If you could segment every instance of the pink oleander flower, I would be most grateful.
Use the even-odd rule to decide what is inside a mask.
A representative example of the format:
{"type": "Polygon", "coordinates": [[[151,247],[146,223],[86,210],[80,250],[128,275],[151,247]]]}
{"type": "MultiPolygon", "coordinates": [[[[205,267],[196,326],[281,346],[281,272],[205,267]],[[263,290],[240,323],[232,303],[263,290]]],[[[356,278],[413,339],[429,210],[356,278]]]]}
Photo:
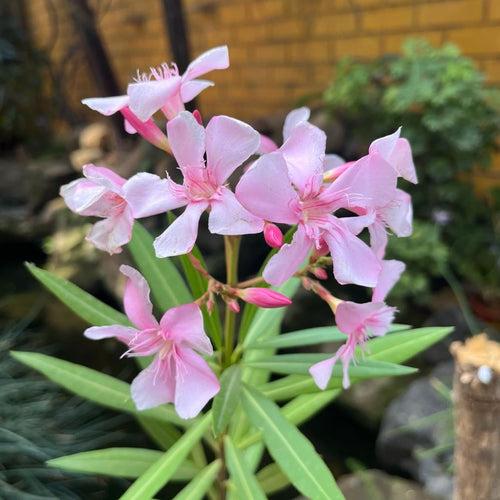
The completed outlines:
{"type": "Polygon", "coordinates": [[[334,365],[340,359],[343,366],[343,387],[348,388],[350,384],[348,371],[351,361],[354,357],[357,345],[362,347],[369,336],[382,336],[387,332],[393,320],[396,309],[388,306],[384,303],[385,297],[398,280],[405,267],[404,263],[394,260],[382,261],[382,268],[377,285],[373,291],[372,302],[359,304],[343,300],[337,307],[335,315],[337,327],[348,336],[346,343],[340,347],[334,356],[311,366],[309,371],[318,387],[323,390],[326,388],[331,377],[334,365]]]}
{"type": "Polygon", "coordinates": [[[169,144],[166,136],[154,122],[151,118],[141,121],[131,110],[129,106],[130,100],[129,95],[122,95],[120,96],[93,98],[87,98],[80,101],[93,110],[107,116],[120,112],[124,118],[126,131],[131,134],[138,133],[146,140],[157,147],[169,152],[169,144]]]}
{"type": "Polygon", "coordinates": [[[278,292],[265,288],[252,287],[239,290],[235,293],[239,298],[246,302],[265,308],[275,308],[284,307],[289,305],[293,302],[288,297],[278,292]]]}
{"type": "Polygon", "coordinates": [[[259,135],[252,127],[238,120],[224,116],[217,116],[211,119],[205,130],[196,120],[191,113],[184,111],[166,125],[171,147],[184,178],[183,186],[170,180],[148,177],[135,192],[142,193],[142,200],[148,200],[152,204],[161,204],[165,211],[185,206],[185,211],[153,242],[157,257],[167,257],[184,254],[191,251],[197,238],[199,218],[205,210],[210,209],[208,224],[210,232],[223,235],[237,235],[262,232],[263,228],[263,221],[242,207],[232,192],[225,185],[230,175],[258,149],[259,135]]]}
{"type": "Polygon", "coordinates": [[[151,68],[150,74],[138,74],[136,81],[128,86],[127,93],[130,98],[130,109],[140,120],[145,121],[151,118],[153,114],[160,110],[164,113],[168,120],[172,119],[185,109],[184,104],[192,100],[201,92],[215,83],[210,81],[197,79],[201,75],[217,69],[225,69],[229,67],[228,46],[220,46],[207,51],[190,63],[184,74],[180,77],[177,65],[164,63],[159,68],[151,68]]]}
{"type": "Polygon", "coordinates": [[[140,173],[127,180],[109,169],[90,164],[83,167],[84,178],[77,179],[61,187],[60,193],[69,209],[82,216],[88,216],[99,217],[105,219],[94,224],[87,238],[92,243],[99,249],[112,254],[121,253],[121,247],[129,242],[131,238],[134,219],[145,217],[165,212],[168,201],[159,196],[167,183],[167,179],[161,180],[158,176],[147,173],[140,173]],[[142,186],[146,181],[150,187],[149,193],[144,193],[142,186]]]}
{"type": "Polygon", "coordinates": [[[334,276],[340,284],[352,283],[372,287],[376,285],[381,266],[373,251],[356,235],[374,221],[374,214],[368,213],[362,216],[339,218],[333,215],[336,210],[360,205],[367,208],[388,203],[394,196],[397,178],[394,169],[379,156],[365,156],[330,184],[323,184],[326,136],[323,132],[307,122],[302,122],[293,127],[288,138],[278,151],[261,156],[243,176],[236,189],[236,196],[243,206],[258,217],[270,222],[299,225],[290,244],[283,245],[277,254],[272,257],[263,273],[264,280],[275,286],[284,283],[298,268],[312,249],[324,254],[329,250],[333,258],[334,276]]]}
{"type": "Polygon", "coordinates": [[[203,358],[198,354],[213,355],[213,349],[209,339],[204,331],[202,315],[198,305],[194,303],[183,305],[167,310],[159,322],[153,317],[149,286],[143,276],[131,266],[121,265],[120,270],[127,278],[124,296],[124,309],[133,326],[112,325],[88,328],[84,334],[87,338],[97,340],[114,337],[128,346],[125,356],[133,357],[154,355],[151,364],[137,375],[131,386],[131,396],[138,410],[145,410],[166,403],[174,403],[176,411],[181,418],[194,418],[220,389],[217,378],[203,358]]]}

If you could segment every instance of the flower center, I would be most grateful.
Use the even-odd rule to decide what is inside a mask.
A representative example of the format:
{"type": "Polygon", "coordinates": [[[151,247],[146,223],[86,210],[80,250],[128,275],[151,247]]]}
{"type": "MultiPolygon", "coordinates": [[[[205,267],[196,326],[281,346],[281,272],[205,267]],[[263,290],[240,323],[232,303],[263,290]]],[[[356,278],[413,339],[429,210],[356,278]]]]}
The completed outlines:
{"type": "Polygon", "coordinates": [[[208,170],[203,167],[190,167],[187,171],[185,177],[185,184],[188,196],[193,201],[210,200],[217,192],[219,188],[210,178],[208,170]]]}
{"type": "Polygon", "coordinates": [[[157,67],[150,67],[150,73],[144,73],[146,72],[141,73],[137,69],[137,74],[133,81],[137,82],[137,83],[149,81],[153,79],[158,81],[161,80],[166,80],[175,77],[179,76],[179,71],[177,65],[173,62],[169,64],[165,62],[157,67]]]}

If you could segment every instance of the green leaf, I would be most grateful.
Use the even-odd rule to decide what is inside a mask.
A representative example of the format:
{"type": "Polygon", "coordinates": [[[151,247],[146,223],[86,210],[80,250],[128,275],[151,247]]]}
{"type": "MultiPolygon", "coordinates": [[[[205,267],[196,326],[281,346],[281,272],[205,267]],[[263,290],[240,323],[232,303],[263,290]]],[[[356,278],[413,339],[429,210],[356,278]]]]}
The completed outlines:
{"type": "Polygon", "coordinates": [[[344,498],[342,494],[338,488],[330,471],[307,438],[294,426],[287,421],[280,411],[279,407],[274,403],[255,390],[245,386],[243,390],[243,404],[246,412],[253,424],[262,431],[263,438],[270,453],[274,460],[290,480],[293,485],[304,495],[309,498],[331,500],[344,498]]]}
{"type": "MultiPolygon", "coordinates": [[[[254,368],[269,370],[276,373],[285,374],[308,374],[310,367],[314,364],[329,358],[331,358],[332,354],[318,353],[298,353],[296,354],[284,354],[272,356],[256,361],[245,362],[245,365],[254,368]]],[[[349,373],[350,377],[358,379],[376,378],[382,376],[391,376],[406,375],[417,371],[410,367],[368,359],[363,359],[349,367],[349,373]]],[[[336,364],[333,369],[332,378],[342,379],[342,365],[336,364]]]]}
{"type": "Polygon", "coordinates": [[[74,284],[45,270],[41,269],[30,263],[26,263],[27,268],[35,278],[39,281],[52,293],[71,310],[82,319],[92,325],[101,326],[117,324],[124,325],[130,325],[130,323],[125,315],[100,301],[74,284]]]}
{"type": "MultiPolygon", "coordinates": [[[[302,394],[296,397],[281,408],[282,415],[291,423],[298,426],[305,422],[337,397],[342,392],[338,389],[327,390],[313,394],[302,394]]],[[[260,441],[261,437],[260,431],[253,431],[245,436],[238,444],[239,447],[246,448],[260,441]]]]}
{"type": "Polygon", "coordinates": [[[175,496],[173,500],[202,500],[215,480],[220,469],[221,465],[221,460],[219,459],[213,462],[200,471],[196,477],[175,496]]]}
{"type": "Polygon", "coordinates": [[[260,484],[265,494],[270,495],[288,486],[290,482],[286,475],[284,474],[276,463],[272,463],[262,468],[257,474],[256,477],[260,484]]]}
{"type": "Polygon", "coordinates": [[[227,466],[229,470],[231,479],[237,492],[237,496],[238,500],[257,500],[261,499],[265,500],[266,498],[256,478],[248,466],[240,452],[234,445],[229,436],[224,437],[224,448],[227,466]]]}
{"type": "MultiPolygon", "coordinates": [[[[108,476],[130,478],[137,478],[162,457],[163,453],[155,450],[136,448],[108,448],[69,455],[50,460],[46,462],[48,466],[70,471],[94,474],[100,474],[108,476]]],[[[172,479],[176,481],[184,481],[192,479],[199,470],[190,462],[186,462],[177,470],[175,475],[172,479]]]]}
{"type": "Polygon", "coordinates": [[[194,301],[181,275],[172,260],[168,258],[160,259],[156,257],[154,250],[153,243],[154,239],[150,234],[137,220],[134,224],[132,238],[128,246],[130,251],[139,270],[144,276],[150,286],[153,297],[161,312],[163,312],[173,307],[194,301]]]}
{"type": "Polygon", "coordinates": [[[453,327],[425,327],[392,334],[387,336],[375,338],[367,342],[366,347],[367,357],[371,359],[396,363],[400,363],[412,358],[417,354],[423,351],[446,336],[453,331],[453,327]]]}
{"type": "MultiPolygon", "coordinates": [[[[258,340],[254,343],[247,346],[248,349],[265,349],[269,348],[280,349],[312,345],[330,342],[342,342],[348,337],[341,332],[334,326],[326,326],[301,330],[279,335],[280,336],[258,340]]],[[[401,325],[395,324],[390,328],[389,333],[406,329],[407,325],[401,325]]]]}
{"type": "Polygon", "coordinates": [[[213,415],[213,427],[215,435],[219,435],[225,430],[237,407],[239,402],[241,387],[241,368],[237,365],[233,365],[224,371],[220,379],[220,391],[214,398],[212,407],[213,415]]]}
{"type": "Polygon", "coordinates": [[[320,327],[307,329],[279,335],[275,337],[262,339],[255,342],[247,346],[248,349],[269,349],[267,348],[279,349],[296,347],[312,345],[329,342],[340,342],[346,340],[346,335],[340,332],[337,327],[330,326],[320,327]]]}
{"type": "Polygon", "coordinates": [[[131,398],[129,384],[110,376],[80,365],[39,353],[29,352],[11,351],[12,356],[17,360],[41,373],[52,381],[71,392],[83,398],[103,406],[143,417],[150,417],[161,421],[183,426],[189,425],[194,421],[187,421],[180,418],[171,407],[161,406],[148,410],[138,412],[131,398]]]}
{"type": "Polygon", "coordinates": [[[211,418],[211,413],[208,413],[196,422],[182,437],[133,483],[121,498],[123,500],[143,500],[152,498],[172,477],[184,461],[191,450],[200,440],[210,424],[211,418]]]}
{"type": "Polygon", "coordinates": [[[181,436],[181,434],[178,429],[171,424],[151,418],[142,416],[139,414],[135,416],[142,427],[151,438],[161,449],[166,450],[170,448],[181,436]]]}

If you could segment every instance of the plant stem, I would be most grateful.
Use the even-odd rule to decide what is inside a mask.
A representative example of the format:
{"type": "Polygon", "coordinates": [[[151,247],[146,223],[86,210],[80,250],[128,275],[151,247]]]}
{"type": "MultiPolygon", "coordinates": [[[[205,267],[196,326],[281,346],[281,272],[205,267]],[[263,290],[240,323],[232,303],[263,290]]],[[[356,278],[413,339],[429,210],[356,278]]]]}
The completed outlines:
{"type": "MultiPolygon", "coordinates": [[[[239,256],[239,250],[241,238],[238,236],[224,236],[226,265],[226,279],[227,285],[232,286],[237,285],[238,277],[237,273],[239,256]]],[[[224,335],[224,345],[223,368],[225,368],[231,364],[231,359],[234,342],[234,335],[236,320],[236,315],[226,303],[225,310],[224,335]]]]}

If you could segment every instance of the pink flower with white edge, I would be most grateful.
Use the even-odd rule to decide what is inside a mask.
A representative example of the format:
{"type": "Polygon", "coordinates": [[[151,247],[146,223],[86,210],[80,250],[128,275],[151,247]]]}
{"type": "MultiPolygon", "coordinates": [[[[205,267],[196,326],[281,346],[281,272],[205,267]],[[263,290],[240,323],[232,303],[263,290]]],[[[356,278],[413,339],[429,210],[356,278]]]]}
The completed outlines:
{"type": "Polygon", "coordinates": [[[200,353],[208,356],[213,354],[213,348],[204,330],[201,311],[197,304],[191,303],[169,309],[158,322],[153,315],[149,287],[143,276],[131,266],[121,265],[120,270],[127,278],[124,296],[124,309],[133,326],[112,325],[88,328],[84,334],[87,338],[97,340],[114,337],[128,346],[125,356],[133,357],[154,355],[151,364],[139,373],[132,383],[131,388],[132,398],[138,410],[145,410],[166,403],[174,403],[176,411],[180,417],[186,419],[195,417],[220,388],[218,380],[200,353]]]}
{"type": "Polygon", "coordinates": [[[168,120],[172,119],[185,109],[184,104],[192,100],[205,89],[214,85],[211,81],[197,79],[201,75],[217,69],[225,69],[229,67],[229,58],[227,46],[220,46],[207,51],[191,62],[181,77],[176,65],[164,63],[159,68],[151,68],[150,74],[138,74],[136,81],[128,86],[127,93],[130,98],[130,109],[140,120],[145,121],[151,118],[153,114],[160,110],[164,113],[168,120]]]}
{"type": "Polygon", "coordinates": [[[93,110],[107,116],[120,112],[124,118],[125,122],[125,130],[131,134],[138,133],[146,140],[155,146],[169,152],[169,144],[166,136],[154,122],[151,118],[141,121],[131,110],[129,106],[130,100],[129,95],[123,95],[119,96],[94,98],[87,98],[80,101],[93,110]]]}
{"type": "Polygon", "coordinates": [[[237,290],[236,295],[244,301],[264,308],[275,308],[284,307],[289,305],[293,302],[288,297],[278,292],[265,288],[252,287],[244,289],[237,290]]]}
{"type": "Polygon", "coordinates": [[[208,222],[209,232],[228,236],[262,232],[263,228],[263,221],[243,208],[234,195],[225,185],[231,174],[256,151],[259,143],[259,135],[252,127],[238,120],[224,116],[217,116],[211,119],[206,129],[198,123],[191,113],[184,111],[166,125],[172,150],[185,180],[181,186],[170,180],[153,179],[137,180],[136,193],[142,193],[141,202],[148,199],[151,204],[161,203],[166,210],[187,206],[185,211],[153,242],[157,257],[168,257],[187,253],[191,251],[197,238],[199,218],[205,210],[210,209],[208,222]]]}
{"type": "Polygon", "coordinates": [[[327,246],[333,258],[334,276],[340,284],[352,283],[372,287],[376,284],[381,267],[378,260],[370,248],[356,236],[362,229],[372,223],[374,215],[368,214],[361,217],[349,217],[339,218],[332,215],[336,210],[361,203],[366,207],[386,203],[393,198],[396,187],[396,175],[393,168],[382,159],[376,160],[377,165],[372,165],[375,159],[366,157],[344,173],[335,181],[328,185],[323,184],[324,154],[326,138],[322,131],[306,122],[302,122],[293,128],[289,137],[279,151],[262,156],[242,177],[236,189],[236,196],[243,206],[258,217],[268,221],[299,226],[290,244],[283,245],[277,254],[272,257],[264,270],[263,277],[269,283],[276,286],[281,284],[294,274],[312,249],[322,253],[327,246]]]}
{"type": "Polygon", "coordinates": [[[343,365],[343,385],[345,389],[350,385],[348,371],[350,363],[355,354],[355,350],[358,345],[363,346],[369,336],[382,336],[387,332],[393,320],[396,308],[387,306],[384,302],[387,295],[398,280],[405,268],[404,263],[396,260],[382,261],[382,268],[378,282],[372,293],[372,302],[360,304],[349,302],[341,302],[337,307],[335,315],[338,329],[349,336],[346,343],[340,347],[334,356],[311,366],[309,371],[318,387],[322,390],[326,388],[330,379],[334,365],[339,358],[343,365]]]}
{"type": "Polygon", "coordinates": [[[162,196],[168,185],[168,181],[150,173],[139,173],[127,180],[109,169],[90,164],[83,167],[84,178],[77,179],[68,184],[61,187],[60,193],[69,209],[80,215],[99,217],[105,219],[94,224],[86,239],[92,243],[99,249],[112,254],[121,253],[121,247],[129,242],[131,238],[134,219],[155,215],[167,211],[169,204],[169,199],[162,196]],[[144,184],[149,187],[146,193],[143,188],[144,184]]]}

